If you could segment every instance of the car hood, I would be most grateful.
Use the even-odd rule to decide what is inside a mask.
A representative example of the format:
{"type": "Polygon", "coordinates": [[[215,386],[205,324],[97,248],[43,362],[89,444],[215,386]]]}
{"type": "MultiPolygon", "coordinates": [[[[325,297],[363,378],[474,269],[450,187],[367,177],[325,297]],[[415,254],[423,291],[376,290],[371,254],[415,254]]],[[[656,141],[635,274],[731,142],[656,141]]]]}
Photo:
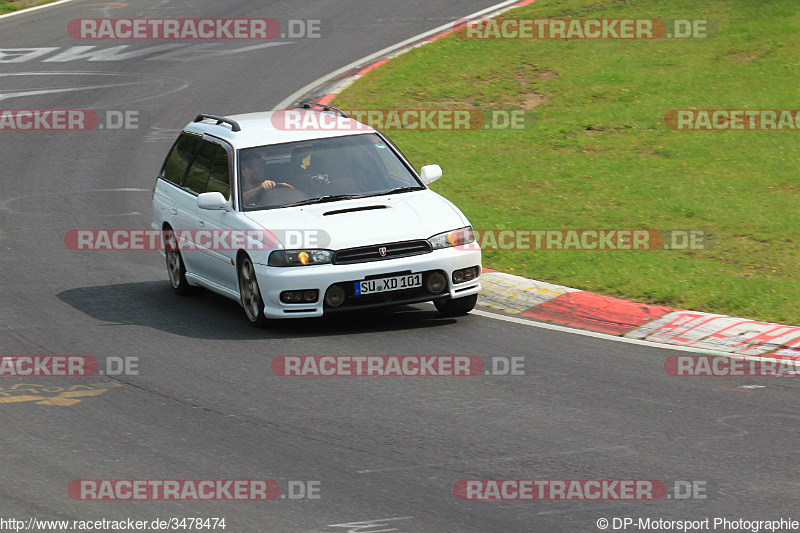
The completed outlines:
{"type": "Polygon", "coordinates": [[[322,248],[339,249],[409,240],[426,239],[436,234],[466,226],[469,222],[454,205],[433,191],[427,189],[412,192],[261,211],[250,211],[245,214],[263,228],[272,231],[285,248],[304,247],[297,244],[300,232],[307,239],[316,239],[316,243],[307,240],[305,246],[322,248]]]}

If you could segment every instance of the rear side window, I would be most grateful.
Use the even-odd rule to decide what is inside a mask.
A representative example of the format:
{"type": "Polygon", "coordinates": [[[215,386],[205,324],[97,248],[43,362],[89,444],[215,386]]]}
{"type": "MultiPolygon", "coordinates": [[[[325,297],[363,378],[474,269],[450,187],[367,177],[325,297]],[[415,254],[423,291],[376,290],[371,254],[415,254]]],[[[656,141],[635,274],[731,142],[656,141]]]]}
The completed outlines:
{"type": "Polygon", "coordinates": [[[182,133],[174,145],[172,150],[166,160],[161,173],[160,177],[168,181],[177,185],[181,184],[189,164],[203,139],[199,136],[187,133],[182,133]]]}
{"type": "Polygon", "coordinates": [[[210,173],[210,167],[217,149],[219,145],[206,141],[204,141],[191,166],[186,176],[184,187],[189,190],[198,194],[206,192],[210,173]]]}
{"type": "Polygon", "coordinates": [[[226,199],[230,199],[230,178],[228,153],[224,147],[213,142],[204,141],[193,161],[185,179],[184,188],[198,194],[209,192],[221,192],[226,199]]]}
{"type": "Polygon", "coordinates": [[[231,184],[230,177],[228,152],[221,146],[217,145],[217,150],[212,163],[211,168],[210,176],[208,181],[207,192],[220,192],[228,201],[230,198],[231,184]]]}

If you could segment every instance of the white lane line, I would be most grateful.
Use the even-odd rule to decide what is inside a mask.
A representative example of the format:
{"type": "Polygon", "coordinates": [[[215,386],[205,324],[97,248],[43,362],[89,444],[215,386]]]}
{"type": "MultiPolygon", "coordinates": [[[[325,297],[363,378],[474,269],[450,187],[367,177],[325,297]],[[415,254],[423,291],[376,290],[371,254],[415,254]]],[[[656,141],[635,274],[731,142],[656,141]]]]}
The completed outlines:
{"type": "Polygon", "coordinates": [[[422,33],[357,60],[326,75],[319,78],[293,93],[277,105],[274,110],[283,109],[295,102],[297,99],[316,88],[344,73],[359,66],[363,65],[399,49],[430,36],[452,28],[454,23],[458,20],[479,18],[487,13],[518,3],[520,0],[507,0],[461,18],[449,23],[444,24],[428,31],[422,33]]]}
{"type": "Polygon", "coordinates": [[[40,95],[60,93],[99,89],[114,88],[135,85],[142,85],[146,82],[130,82],[124,83],[102,85],[98,85],[78,87],[57,88],[49,89],[42,89],[5,93],[0,92],[0,101],[11,98],[34,96],[40,95]]]}
{"type": "Polygon", "coordinates": [[[375,527],[389,526],[388,522],[406,520],[412,519],[412,516],[405,516],[401,517],[379,519],[375,519],[364,521],[346,523],[336,524],[329,524],[325,527],[344,528],[348,528],[347,533],[355,533],[362,530],[366,533],[367,529],[372,533],[399,531],[397,528],[375,530],[375,527]]]}
{"type": "MultiPolygon", "coordinates": [[[[603,333],[588,331],[547,323],[511,316],[502,315],[475,309],[470,314],[476,315],[496,320],[504,321],[534,327],[606,340],[670,350],[681,351],[685,353],[697,353],[715,355],[719,355],[729,357],[741,357],[745,359],[751,358],[750,356],[740,356],[736,354],[707,350],[694,349],[686,346],[680,346],[637,339],[632,339],[603,333]]],[[[756,360],[760,360],[764,357],[751,357],[756,360]]]]}
{"type": "Polygon", "coordinates": [[[73,1],[74,0],[58,0],[58,1],[47,4],[40,5],[9,13],[2,15],[0,15],[0,19],[11,17],[17,15],[24,14],[41,9],[51,7],[73,1]]]}

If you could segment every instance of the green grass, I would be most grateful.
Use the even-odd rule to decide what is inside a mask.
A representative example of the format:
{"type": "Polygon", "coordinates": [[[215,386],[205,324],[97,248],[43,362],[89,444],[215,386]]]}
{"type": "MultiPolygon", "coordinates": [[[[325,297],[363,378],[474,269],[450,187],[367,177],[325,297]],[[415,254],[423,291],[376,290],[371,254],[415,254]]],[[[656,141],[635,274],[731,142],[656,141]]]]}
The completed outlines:
{"type": "Polygon", "coordinates": [[[715,234],[715,247],[699,251],[489,251],[484,254],[485,267],[637,301],[800,325],[800,251],[800,208],[800,131],[695,132],[667,130],[662,118],[670,108],[797,109],[797,73],[800,68],[800,15],[795,0],[637,0],[539,0],[534,4],[504,14],[504,18],[584,17],[589,18],[706,18],[719,24],[718,34],[712,39],[675,41],[597,41],[469,40],[453,35],[406,53],[365,76],[339,96],[333,104],[344,109],[441,108],[529,109],[537,116],[535,125],[522,131],[394,131],[389,134],[416,166],[437,162],[446,174],[433,188],[459,205],[476,228],[542,229],[589,228],[698,229],[715,234]]]}
{"type": "Polygon", "coordinates": [[[0,0],[0,14],[8,13],[35,6],[54,2],[55,0],[0,0]]]}

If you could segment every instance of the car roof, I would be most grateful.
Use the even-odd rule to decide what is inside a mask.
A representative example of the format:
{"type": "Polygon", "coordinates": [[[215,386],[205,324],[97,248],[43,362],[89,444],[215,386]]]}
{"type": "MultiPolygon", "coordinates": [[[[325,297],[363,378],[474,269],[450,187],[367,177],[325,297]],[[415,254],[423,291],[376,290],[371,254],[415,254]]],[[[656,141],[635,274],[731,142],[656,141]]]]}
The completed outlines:
{"type": "Polygon", "coordinates": [[[294,109],[231,115],[223,117],[205,118],[210,116],[200,115],[185,127],[184,131],[211,135],[226,140],[236,149],[317,139],[362,134],[375,133],[376,130],[351,118],[347,118],[331,112],[308,109],[294,109]],[[239,128],[232,124],[215,120],[223,118],[236,124],[239,128]]]}

